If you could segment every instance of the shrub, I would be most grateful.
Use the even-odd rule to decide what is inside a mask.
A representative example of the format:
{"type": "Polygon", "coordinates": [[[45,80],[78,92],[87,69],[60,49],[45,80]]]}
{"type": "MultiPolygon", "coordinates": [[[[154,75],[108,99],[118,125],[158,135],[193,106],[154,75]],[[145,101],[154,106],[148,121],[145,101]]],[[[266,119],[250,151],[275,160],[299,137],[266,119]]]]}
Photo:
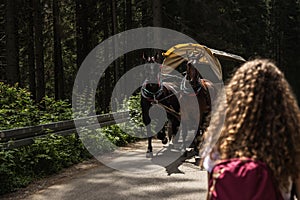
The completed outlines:
{"type": "MultiPolygon", "coordinates": [[[[3,194],[25,186],[35,178],[56,172],[64,167],[66,167],[78,162],[90,156],[82,144],[74,134],[66,137],[50,134],[46,137],[35,139],[35,141],[32,145],[9,150],[2,148],[0,142],[0,175],[1,179],[0,184],[0,194],[3,194]]],[[[48,97],[44,97],[42,104],[45,106],[43,110],[39,110],[39,108],[31,98],[31,94],[26,90],[17,86],[19,85],[10,86],[0,82],[0,124],[1,130],[30,126],[51,122],[71,119],[72,114],[70,104],[65,101],[56,101],[52,98],[48,97]]]]}
{"type": "Polygon", "coordinates": [[[34,125],[38,124],[39,120],[39,112],[38,108],[35,104],[31,97],[30,93],[24,89],[17,86],[19,85],[11,86],[7,85],[1,82],[0,83],[0,130],[9,129],[34,125]]]}
{"type": "Polygon", "coordinates": [[[41,111],[40,112],[39,122],[40,124],[44,124],[50,122],[54,122],[71,119],[72,117],[72,110],[70,104],[66,101],[59,100],[57,101],[53,98],[47,97],[47,96],[42,100],[42,104],[45,106],[45,110],[41,111]]]}
{"type": "MultiPolygon", "coordinates": [[[[53,134],[49,134],[45,137],[37,138],[32,145],[9,150],[3,149],[0,142],[0,195],[9,192],[14,191],[29,184],[33,180],[57,172],[63,168],[74,164],[91,157],[91,156],[82,143],[75,134],[67,136],[61,136],[53,134]]],[[[42,103],[44,106],[44,110],[39,110],[39,108],[31,98],[30,93],[24,89],[18,87],[18,85],[10,86],[4,84],[0,81],[0,125],[2,130],[15,128],[71,119],[72,113],[70,104],[66,101],[56,101],[52,98],[48,97],[44,98],[42,103]]],[[[103,152],[111,150],[111,146],[106,146],[101,144],[101,137],[106,137],[116,145],[123,146],[137,139],[123,132],[118,125],[103,127],[100,135],[87,133],[87,137],[96,137],[88,139],[95,141],[99,144],[98,148],[103,152]]],[[[139,102],[139,96],[130,98],[129,105],[132,107],[133,113],[138,112],[139,102]]],[[[139,122],[139,115],[132,118],[139,122]]]]}
{"type": "Polygon", "coordinates": [[[10,150],[0,150],[0,176],[2,180],[0,182],[0,195],[9,192],[16,190],[29,184],[34,179],[40,178],[53,173],[57,172],[63,168],[70,166],[83,160],[91,157],[82,144],[76,137],[75,134],[65,137],[52,134],[50,134],[45,137],[36,139],[32,145],[10,150]]]}

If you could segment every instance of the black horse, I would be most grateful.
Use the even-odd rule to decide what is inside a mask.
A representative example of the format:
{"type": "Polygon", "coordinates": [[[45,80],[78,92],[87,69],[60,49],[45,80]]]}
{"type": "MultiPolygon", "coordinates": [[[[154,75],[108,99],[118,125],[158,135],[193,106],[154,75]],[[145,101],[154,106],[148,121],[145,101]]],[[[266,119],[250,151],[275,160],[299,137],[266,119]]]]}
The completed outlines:
{"type": "Polygon", "coordinates": [[[150,57],[143,56],[145,63],[146,71],[148,78],[145,80],[141,89],[141,100],[142,116],[143,122],[147,128],[148,146],[146,157],[153,157],[152,145],[153,131],[150,126],[148,126],[151,122],[150,114],[149,111],[152,106],[157,105],[165,109],[167,113],[168,125],[168,137],[166,136],[164,127],[159,133],[158,131],[157,138],[161,140],[163,144],[165,144],[172,139],[177,132],[180,124],[180,105],[177,98],[176,94],[178,90],[177,85],[170,82],[163,82],[161,79],[160,66],[157,62],[158,58],[158,53],[156,56],[150,57]]]}

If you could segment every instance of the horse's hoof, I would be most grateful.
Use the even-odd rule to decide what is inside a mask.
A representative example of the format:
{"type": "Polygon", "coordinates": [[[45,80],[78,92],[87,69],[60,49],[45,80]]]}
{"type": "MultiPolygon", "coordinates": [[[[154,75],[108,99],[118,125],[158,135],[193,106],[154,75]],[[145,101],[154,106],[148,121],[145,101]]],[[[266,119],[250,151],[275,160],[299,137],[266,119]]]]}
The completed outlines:
{"type": "Polygon", "coordinates": [[[195,157],[195,165],[201,167],[201,168],[203,167],[199,165],[203,165],[201,163],[201,158],[199,157],[195,157]]]}
{"type": "Polygon", "coordinates": [[[187,152],[187,149],[185,144],[182,144],[180,147],[181,150],[187,152]]]}
{"type": "Polygon", "coordinates": [[[166,138],[162,140],[162,144],[167,144],[168,143],[168,139],[166,138]]]}
{"type": "Polygon", "coordinates": [[[184,153],[184,157],[188,157],[188,152],[186,150],[184,153]]]}
{"type": "Polygon", "coordinates": [[[153,158],[153,152],[147,152],[146,154],[146,158],[153,158]]]}

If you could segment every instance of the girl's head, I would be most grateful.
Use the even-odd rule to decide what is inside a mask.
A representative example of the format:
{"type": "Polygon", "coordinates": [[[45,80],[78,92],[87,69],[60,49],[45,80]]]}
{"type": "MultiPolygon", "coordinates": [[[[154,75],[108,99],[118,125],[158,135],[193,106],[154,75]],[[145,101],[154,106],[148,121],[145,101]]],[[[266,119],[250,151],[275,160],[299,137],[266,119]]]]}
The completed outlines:
{"type": "MultiPolygon", "coordinates": [[[[226,117],[221,132],[221,136],[216,147],[224,159],[238,157],[248,157],[260,160],[266,163],[272,170],[278,182],[282,187],[286,188],[289,176],[298,174],[298,169],[295,156],[296,154],[296,142],[299,141],[300,124],[299,109],[294,96],[282,72],[277,68],[273,62],[263,59],[256,59],[245,63],[236,71],[226,88],[226,117]]],[[[212,127],[214,120],[212,118],[212,127]]]]}

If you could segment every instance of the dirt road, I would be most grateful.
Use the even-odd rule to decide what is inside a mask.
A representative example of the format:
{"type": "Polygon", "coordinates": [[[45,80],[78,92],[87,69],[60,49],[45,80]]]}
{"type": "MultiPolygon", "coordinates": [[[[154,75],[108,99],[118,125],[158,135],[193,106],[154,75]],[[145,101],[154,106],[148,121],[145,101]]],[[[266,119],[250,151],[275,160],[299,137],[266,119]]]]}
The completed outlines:
{"type": "Polygon", "coordinates": [[[6,199],[46,200],[124,200],[159,200],[163,199],[174,200],[200,200],[205,199],[207,188],[207,175],[205,171],[201,171],[198,167],[194,165],[194,157],[186,160],[180,160],[180,164],[177,165],[175,169],[167,169],[144,174],[142,173],[136,174],[112,169],[102,164],[96,160],[85,162],[68,169],[59,174],[44,180],[39,181],[11,196],[6,196],[6,199]]]}

